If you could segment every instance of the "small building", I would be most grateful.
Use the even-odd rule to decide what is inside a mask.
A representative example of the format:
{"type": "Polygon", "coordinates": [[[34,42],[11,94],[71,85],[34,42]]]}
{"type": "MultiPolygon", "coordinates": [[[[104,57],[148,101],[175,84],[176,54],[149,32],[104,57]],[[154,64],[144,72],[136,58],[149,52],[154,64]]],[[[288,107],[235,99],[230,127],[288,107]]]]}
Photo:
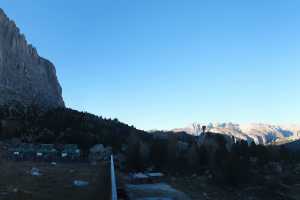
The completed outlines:
{"type": "Polygon", "coordinates": [[[151,172],[146,174],[149,178],[152,183],[154,183],[161,182],[163,177],[164,177],[164,174],[159,172],[151,172]]]}
{"type": "Polygon", "coordinates": [[[58,155],[58,151],[55,148],[53,144],[41,144],[41,146],[40,144],[36,150],[36,157],[37,159],[48,160],[53,160],[57,159],[58,155]]]}
{"type": "Polygon", "coordinates": [[[8,148],[9,157],[13,159],[18,160],[33,159],[35,155],[35,150],[34,145],[30,144],[22,143],[21,144],[12,146],[8,148]]]}
{"type": "Polygon", "coordinates": [[[94,145],[91,149],[90,147],[89,154],[89,159],[90,161],[95,162],[105,160],[109,160],[111,155],[112,155],[112,148],[110,147],[105,147],[101,144],[98,144],[94,145]]]}
{"type": "Polygon", "coordinates": [[[35,146],[32,144],[30,144],[24,143],[19,146],[21,147],[19,147],[23,157],[23,159],[30,160],[34,158],[36,149],[35,150],[35,146]]]}
{"type": "Polygon", "coordinates": [[[65,146],[64,144],[63,150],[61,152],[61,158],[64,160],[76,160],[80,159],[81,152],[78,146],[79,145],[73,144],[66,144],[65,146]]]}
{"type": "Polygon", "coordinates": [[[151,181],[148,175],[147,175],[143,173],[139,172],[140,173],[133,173],[129,175],[129,179],[130,183],[135,184],[144,184],[151,183],[151,181]]]}
{"type": "Polygon", "coordinates": [[[138,172],[140,173],[135,173],[129,174],[128,179],[129,177],[129,182],[132,184],[148,184],[157,183],[161,182],[163,177],[164,177],[164,174],[159,172],[152,172],[146,173],[138,172]]]}

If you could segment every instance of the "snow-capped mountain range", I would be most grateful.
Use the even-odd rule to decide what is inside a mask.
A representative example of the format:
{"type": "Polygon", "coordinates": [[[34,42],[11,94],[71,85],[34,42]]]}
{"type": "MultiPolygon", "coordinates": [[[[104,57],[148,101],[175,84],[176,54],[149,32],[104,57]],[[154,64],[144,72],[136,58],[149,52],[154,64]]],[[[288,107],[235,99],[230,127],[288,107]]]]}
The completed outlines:
{"type": "Polygon", "coordinates": [[[238,139],[247,140],[249,143],[253,141],[257,144],[267,144],[277,140],[280,140],[288,138],[299,138],[300,134],[300,124],[280,125],[275,125],[260,123],[239,124],[231,123],[214,123],[204,124],[194,123],[184,128],[179,128],[171,130],[177,132],[183,131],[193,135],[199,135],[202,131],[201,129],[203,125],[206,126],[206,131],[223,134],[233,136],[238,139]]]}

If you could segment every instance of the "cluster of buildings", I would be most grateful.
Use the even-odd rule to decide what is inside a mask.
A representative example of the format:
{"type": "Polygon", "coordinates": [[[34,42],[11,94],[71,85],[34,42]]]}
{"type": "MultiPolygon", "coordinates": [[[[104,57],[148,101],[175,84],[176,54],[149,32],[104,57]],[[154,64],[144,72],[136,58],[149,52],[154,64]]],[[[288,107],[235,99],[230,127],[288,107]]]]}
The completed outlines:
{"type": "Polygon", "coordinates": [[[9,159],[18,160],[42,160],[46,161],[63,160],[79,160],[81,156],[81,152],[78,146],[75,144],[56,145],[52,144],[37,144],[25,143],[21,143],[21,144],[9,146],[7,150],[7,156],[9,159]]]}

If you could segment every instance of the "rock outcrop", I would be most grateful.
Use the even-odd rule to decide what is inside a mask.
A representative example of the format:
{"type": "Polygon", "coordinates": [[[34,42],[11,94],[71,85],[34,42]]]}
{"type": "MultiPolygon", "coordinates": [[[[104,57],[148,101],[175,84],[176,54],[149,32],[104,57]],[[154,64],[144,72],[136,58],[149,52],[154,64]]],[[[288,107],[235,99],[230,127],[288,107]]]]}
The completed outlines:
{"type": "Polygon", "coordinates": [[[57,79],[55,67],[51,62],[39,56],[35,48],[27,43],[24,35],[20,33],[20,31],[13,21],[8,18],[0,7],[0,105],[7,105],[15,103],[21,104],[25,106],[29,106],[33,105],[48,109],[46,108],[64,107],[64,102],[62,96],[62,90],[57,79]]]}

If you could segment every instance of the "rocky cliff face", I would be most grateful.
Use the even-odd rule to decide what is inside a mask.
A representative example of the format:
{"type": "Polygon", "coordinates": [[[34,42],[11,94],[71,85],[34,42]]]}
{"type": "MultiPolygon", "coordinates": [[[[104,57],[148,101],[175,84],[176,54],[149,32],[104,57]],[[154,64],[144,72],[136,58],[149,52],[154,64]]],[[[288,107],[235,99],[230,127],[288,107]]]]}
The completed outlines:
{"type": "Polygon", "coordinates": [[[47,108],[64,107],[64,102],[62,96],[62,90],[57,79],[55,68],[51,62],[39,56],[35,48],[27,43],[24,35],[20,33],[14,22],[7,17],[0,7],[0,105],[18,103],[25,105],[25,106],[36,105],[42,108],[47,108]]]}

